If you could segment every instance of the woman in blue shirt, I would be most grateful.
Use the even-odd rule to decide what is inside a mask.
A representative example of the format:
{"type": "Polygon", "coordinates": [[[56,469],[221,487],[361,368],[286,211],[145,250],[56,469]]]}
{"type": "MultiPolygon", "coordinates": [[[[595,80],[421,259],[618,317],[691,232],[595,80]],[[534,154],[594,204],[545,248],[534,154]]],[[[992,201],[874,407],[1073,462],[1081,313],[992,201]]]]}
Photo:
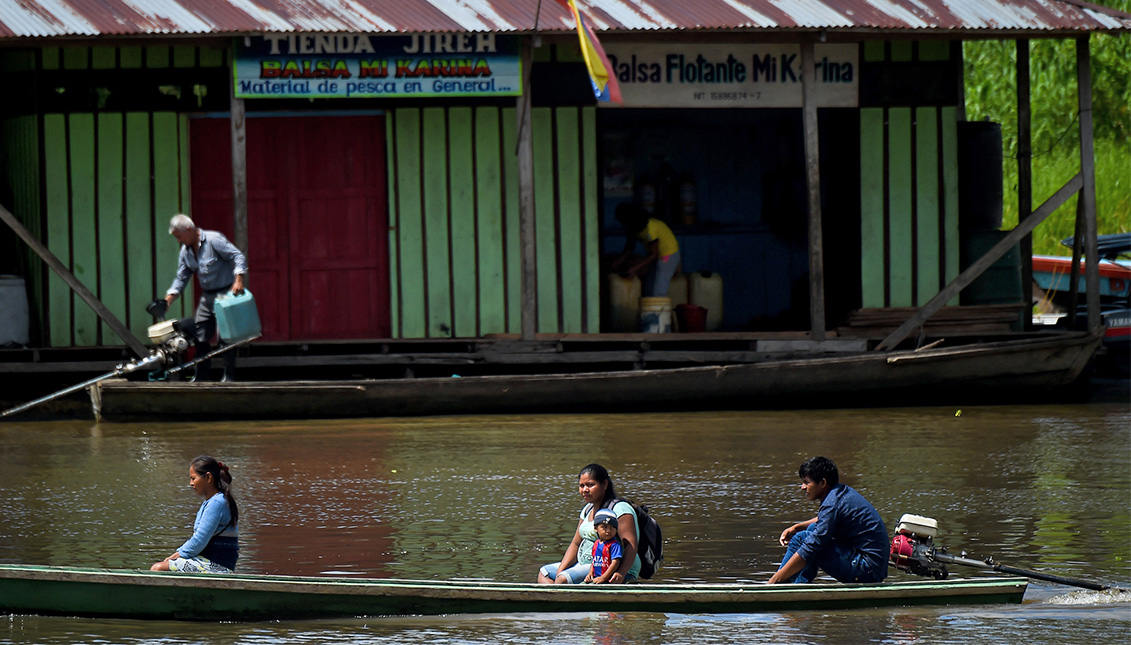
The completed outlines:
{"type": "Polygon", "coordinates": [[[238,556],[238,509],[231,491],[232,478],[226,465],[206,455],[198,457],[191,462],[189,470],[189,484],[196,494],[204,498],[196,517],[192,536],[171,556],[151,566],[152,571],[175,571],[195,573],[229,573],[234,570],[238,556]]]}

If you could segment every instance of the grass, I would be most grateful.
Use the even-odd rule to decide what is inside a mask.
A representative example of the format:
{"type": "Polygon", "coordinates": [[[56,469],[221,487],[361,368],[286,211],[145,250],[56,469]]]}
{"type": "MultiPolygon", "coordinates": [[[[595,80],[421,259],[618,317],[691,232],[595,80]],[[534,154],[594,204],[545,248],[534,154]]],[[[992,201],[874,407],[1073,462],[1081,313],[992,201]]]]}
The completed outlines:
{"type": "MultiPolygon", "coordinates": [[[[1131,231],[1131,38],[1126,34],[1098,34],[1089,38],[1092,75],[1093,125],[1096,172],[1097,227],[1099,235],[1131,231]]],[[[1076,65],[1076,42],[1072,39],[1041,39],[1029,41],[1030,64],[1033,192],[1032,205],[1035,209],[1080,170],[1076,65]]],[[[1003,170],[1004,226],[1009,229],[1017,224],[1018,140],[1017,132],[1016,77],[1017,44],[1012,40],[968,42],[964,44],[966,103],[967,120],[992,120],[1002,125],[1004,166],[1003,170]]],[[[1071,199],[1040,225],[1033,233],[1033,250],[1035,254],[1066,255],[1071,252],[1059,242],[1073,235],[1077,200],[1071,199]]],[[[1102,4],[1131,12],[1131,0],[1102,0],[1102,4]]]]}
{"type": "MultiPolygon", "coordinates": [[[[1131,141],[1096,140],[1095,145],[1096,179],[1097,229],[1100,235],[1131,231],[1131,141]]],[[[1033,159],[1033,204],[1034,210],[1080,170],[1078,145],[1033,159]]],[[[1059,242],[1074,235],[1077,199],[1071,198],[1033,231],[1033,253],[1045,255],[1070,255],[1070,249],[1059,242]]],[[[1003,227],[1012,229],[1018,222],[1017,183],[1017,160],[1006,160],[1003,197],[1004,201],[1003,227]]]]}

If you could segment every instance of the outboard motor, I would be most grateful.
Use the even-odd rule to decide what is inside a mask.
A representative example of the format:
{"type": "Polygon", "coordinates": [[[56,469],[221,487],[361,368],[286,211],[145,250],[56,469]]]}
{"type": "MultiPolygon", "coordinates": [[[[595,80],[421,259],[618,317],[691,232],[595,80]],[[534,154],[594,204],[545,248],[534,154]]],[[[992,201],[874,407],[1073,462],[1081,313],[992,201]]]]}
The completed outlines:
{"type": "Polygon", "coordinates": [[[931,576],[938,580],[946,579],[948,575],[946,566],[934,559],[935,552],[934,539],[938,530],[938,523],[936,519],[910,514],[904,514],[897,525],[890,552],[890,561],[899,569],[921,576],[931,576]]]}

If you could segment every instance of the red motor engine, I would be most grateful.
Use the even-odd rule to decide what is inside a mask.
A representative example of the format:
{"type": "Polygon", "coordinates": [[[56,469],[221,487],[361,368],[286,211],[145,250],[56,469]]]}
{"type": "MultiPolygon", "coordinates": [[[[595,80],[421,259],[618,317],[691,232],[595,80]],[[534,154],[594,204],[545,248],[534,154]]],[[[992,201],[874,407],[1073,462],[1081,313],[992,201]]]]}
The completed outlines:
{"type": "Polygon", "coordinates": [[[899,569],[917,575],[933,577],[938,580],[946,579],[948,573],[946,566],[936,561],[931,557],[934,551],[933,539],[937,532],[937,521],[931,518],[906,513],[901,518],[892,541],[890,556],[890,561],[899,569]]]}

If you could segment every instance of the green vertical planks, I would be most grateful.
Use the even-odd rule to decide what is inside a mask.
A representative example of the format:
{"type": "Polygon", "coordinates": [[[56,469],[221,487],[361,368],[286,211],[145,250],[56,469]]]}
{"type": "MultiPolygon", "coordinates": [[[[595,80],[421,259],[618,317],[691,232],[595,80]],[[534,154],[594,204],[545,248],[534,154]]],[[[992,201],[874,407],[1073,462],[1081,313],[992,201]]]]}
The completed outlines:
{"type": "Polygon", "coordinates": [[[424,108],[422,119],[422,132],[424,211],[425,261],[427,289],[427,326],[426,333],[427,337],[450,336],[452,332],[450,247],[449,242],[449,212],[447,158],[446,113],[444,108],[424,108]]]}
{"type": "Polygon", "coordinates": [[[923,306],[940,290],[940,239],[939,232],[938,129],[937,108],[932,106],[915,108],[915,124],[916,220],[915,227],[917,256],[916,261],[916,306],[923,306]]]}
{"type": "MultiPolygon", "coordinates": [[[[943,186],[942,191],[944,226],[943,251],[945,255],[945,272],[943,280],[947,284],[959,275],[958,188],[957,127],[957,108],[952,106],[940,108],[942,158],[943,168],[943,186]]],[[[959,305],[959,298],[957,294],[948,304],[959,305]]]]}
{"type": "Polygon", "coordinates": [[[883,174],[884,110],[880,108],[861,108],[860,113],[861,220],[861,272],[862,306],[866,308],[884,307],[884,287],[886,279],[884,265],[884,197],[883,193],[884,179],[883,174]]]}
{"type": "Polygon", "coordinates": [[[559,308],[557,282],[557,244],[555,202],[554,149],[553,115],[550,108],[533,108],[531,116],[533,148],[537,290],[537,332],[558,332],[559,308]]]}
{"type": "Polygon", "coordinates": [[[468,107],[452,107],[447,110],[448,126],[448,149],[451,263],[451,291],[453,307],[453,336],[472,337],[478,335],[478,298],[477,294],[475,169],[472,136],[472,109],[468,107]]]}
{"type": "MultiPolygon", "coordinates": [[[[39,131],[36,116],[21,116],[1,121],[0,141],[4,148],[8,184],[12,187],[12,203],[5,204],[37,240],[43,240],[40,216],[39,149],[39,131]]],[[[42,312],[42,278],[45,264],[29,246],[21,245],[26,271],[24,277],[27,283],[33,317],[32,321],[37,321],[34,312],[42,312]]]]}
{"type": "Polygon", "coordinates": [[[888,272],[890,307],[907,307],[912,305],[913,256],[912,251],[912,201],[911,112],[910,108],[894,107],[888,110],[888,221],[889,268],[888,272]]]}
{"type": "Polygon", "coordinates": [[[180,212],[191,215],[191,167],[190,148],[189,119],[187,115],[181,114],[178,118],[177,128],[178,126],[180,177],[180,212]]]}
{"type": "MultiPolygon", "coordinates": [[[[171,217],[179,212],[181,200],[180,195],[180,152],[178,118],[174,112],[154,112],[152,116],[152,135],[153,221],[156,279],[159,284],[170,284],[175,276],[180,246],[168,232],[168,223],[171,217]]],[[[190,289],[186,287],[185,292],[167,316],[183,316],[193,310],[193,297],[197,295],[190,296],[190,289]]]]}
{"type": "Polygon", "coordinates": [[[399,259],[398,195],[397,185],[398,175],[396,161],[397,148],[396,131],[396,111],[391,111],[386,114],[385,121],[386,161],[387,210],[388,234],[389,290],[390,334],[392,338],[402,337],[400,318],[399,292],[400,276],[399,259]]]}
{"type": "MultiPolygon", "coordinates": [[[[467,108],[398,109],[389,120],[390,208],[393,291],[399,320],[393,334],[402,337],[468,336],[519,331],[521,314],[521,285],[515,110],[491,107],[467,108]]],[[[539,332],[583,332],[597,329],[598,309],[599,280],[596,206],[599,189],[596,156],[596,114],[594,108],[539,109],[534,114],[536,236],[538,259],[539,332]]]]}
{"type": "Polygon", "coordinates": [[[560,276],[562,333],[580,333],[583,328],[582,314],[584,293],[584,258],[582,254],[582,206],[578,108],[564,107],[556,110],[555,118],[557,166],[556,180],[557,184],[559,247],[560,264],[557,271],[560,276]]]}
{"type": "Polygon", "coordinates": [[[475,110],[475,165],[477,228],[479,334],[502,333],[506,331],[506,303],[504,277],[505,254],[502,198],[503,194],[502,175],[503,162],[500,149],[500,138],[499,109],[494,107],[480,107],[475,110]]]}
{"type": "MultiPolygon", "coordinates": [[[[67,159],[67,145],[66,116],[59,114],[48,114],[43,116],[44,130],[44,158],[47,234],[47,247],[67,267],[70,263],[70,225],[67,159]]],[[[47,345],[55,347],[65,347],[72,345],[71,326],[71,295],[68,287],[54,272],[50,272],[48,278],[47,345]]]]}
{"type": "MultiPolygon", "coordinates": [[[[98,295],[98,257],[96,224],[95,149],[94,116],[88,113],[70,114],[68,128],[71,214],[71,271],[93,294],[98,295]]],[[[73,298],[73,313],[74,343],[78,346],[94,346],[98,344],[99,320],[94,311],[79,298],[73,298]]]]}
{"type": "MultiPolygon", "coordinates": [[[[191,167],[189,139],[189,124],[187,115],[182,114],[177,116],[177,129],[179,157],[179,188],[180,204],[178,212],[191,215],[191,167]]],[[[195,311],[195,302],[186,301],[182,298],[173,304],[173,310],[181,306],[181,316],[193,315],[195,311]]],[[[173,257],[179,258],[179,246],[168,232],[168,218],[164,218],[166,222],[155,229],[158,236],[164,236],[172,241],[172,246],[178,248],[173,257]]],[[[143,317],[147,322],[152,319],[142,310],[135,314],[143,317]]],[[[158,283],[158,290],[154,296],[163,296],[163,290],[158,283]]],[[[248,259],[249,264],[255,259],[248,259]]]]}
{"type": "Polygon", "coordinates": [[[517,110],[513,108],[503,108],[501,115],[502,137],[502,157],[504,165],[504,218],[506,235],[504,240],[505,250],[507,316],[507,331],[513,333],[521,333],[521,261],[520,222],[517,153],[517,110]]]}
{"type": "Polygon", "coordinates": [[[421,144],[421,111],[415,108],[395,110],[395,145],[397,184],[397,202],[395,206],[398,238],[399,265],[396,274],[399,279],[400,304],[399,308],[401,335],[405,337],[426,337],[426,287],[424,257],[423,200],[421,178],[422,169],[421,144]]]}
{"type": "MultiPolygon", "coordinates": [[[[150,178],[151,158],[150,115],[146,113],[133,112],[125,114],[125,195],[124,212],[126,248],[130,250],[125,259],[128,289],[127,300],[136,309],[139,304],[143,306],[155,297],[163,297],[174,276],[163,276],[155,281],[153,260],[155,232],[168,230],[156,228],[152,212],[152,187],[150,178]]],[[[144,314],[131,311],[128,319],[131,332],[144,339],[149,320],[144,314]]]]}
{"type": "MultiPolygon", "coordinates": [[[[122,113],[100,113],[97,118],[98,140],[97,165],[98,242],[99,252],[99,298],[123,323],[129,320],[127,306],[127,284],[125,266],[123,187],[124,178],[123,117],[122,113]]],[[[102,344],[119,344],[124,342],[103,322],[101,333],[102,344]]]]}

